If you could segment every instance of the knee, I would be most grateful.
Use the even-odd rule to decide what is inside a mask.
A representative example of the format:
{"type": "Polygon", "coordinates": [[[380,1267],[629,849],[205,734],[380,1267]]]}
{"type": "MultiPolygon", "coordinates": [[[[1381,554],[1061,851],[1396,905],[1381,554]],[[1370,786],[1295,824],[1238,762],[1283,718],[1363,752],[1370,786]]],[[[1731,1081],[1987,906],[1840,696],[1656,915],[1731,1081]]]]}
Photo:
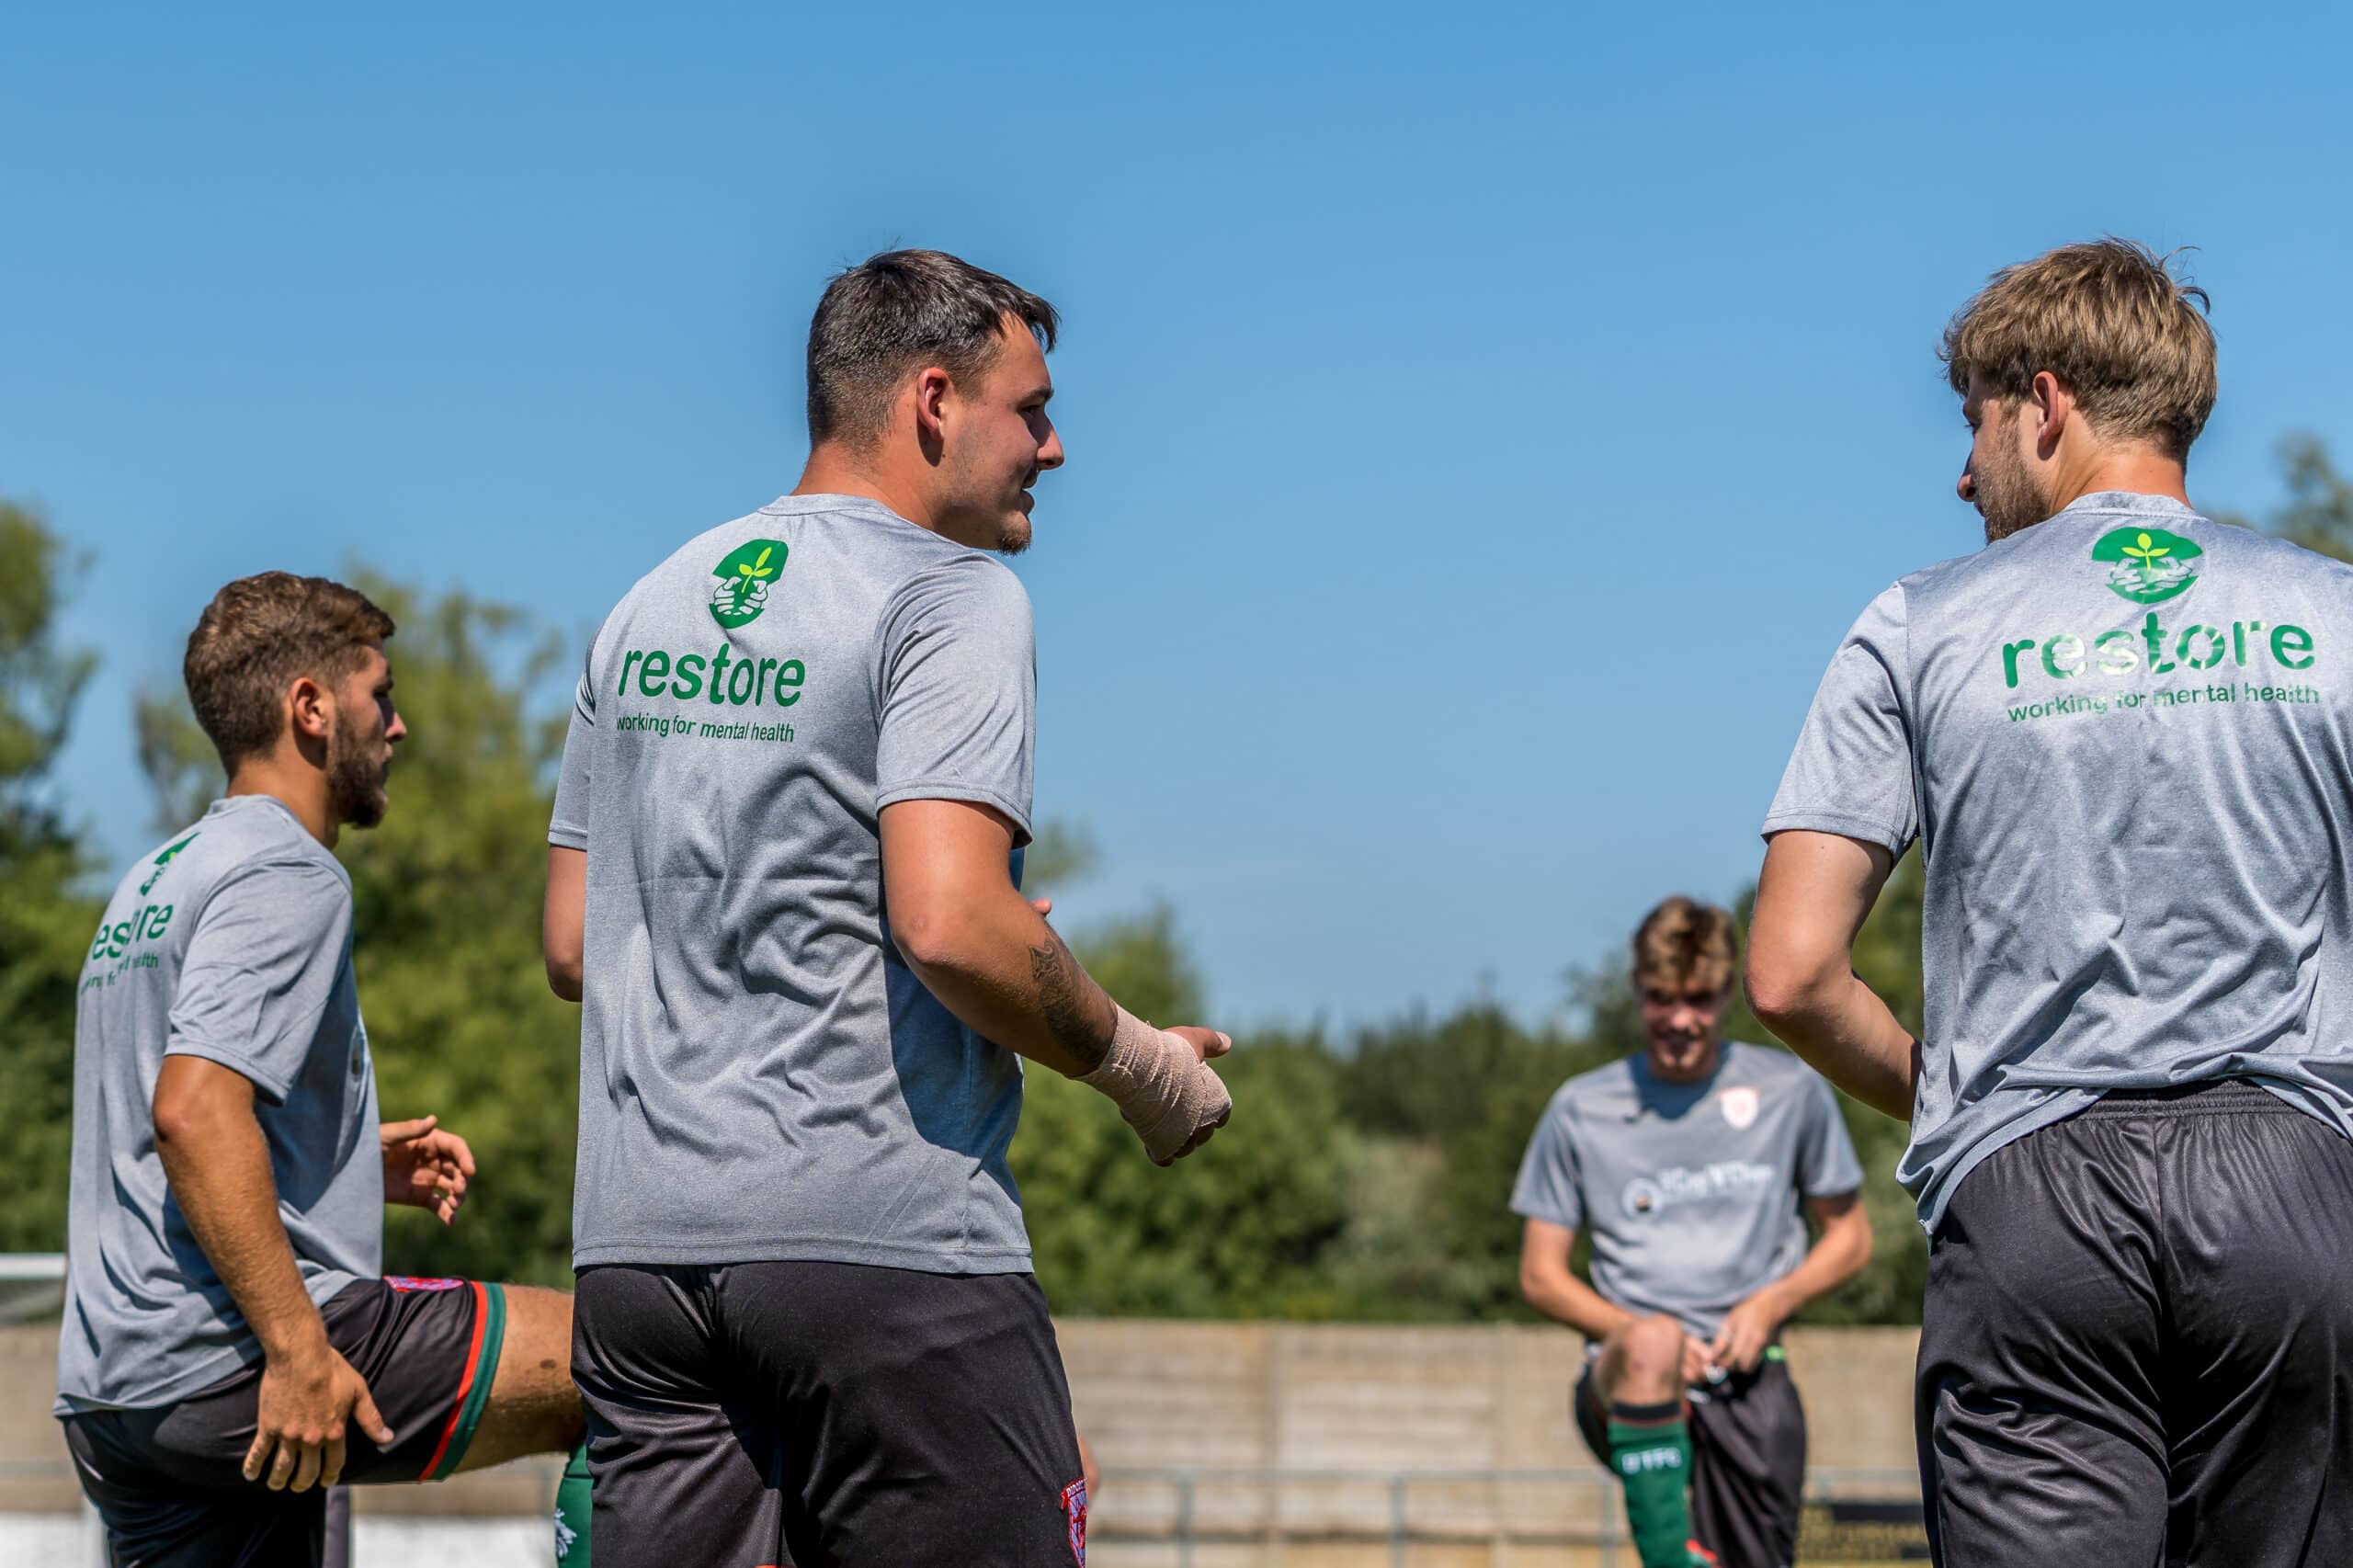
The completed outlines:
{"type": "Polygon", "coordinates": [[[1655,1315],[1637,1321],[1623,1331],[1621,1387],[1641,1393],[1670,1392],[1682,1383],[1682,1359],[1685,1336],[1681,1325],[1670,1317],[1655,1315]]]}

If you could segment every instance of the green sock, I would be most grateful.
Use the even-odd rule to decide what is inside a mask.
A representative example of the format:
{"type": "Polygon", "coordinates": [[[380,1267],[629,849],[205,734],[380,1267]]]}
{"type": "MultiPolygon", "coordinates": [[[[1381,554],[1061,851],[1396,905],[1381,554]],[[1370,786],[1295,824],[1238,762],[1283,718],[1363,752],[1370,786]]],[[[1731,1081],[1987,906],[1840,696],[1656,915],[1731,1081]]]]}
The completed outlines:
{"type": "Polygon", "coordinates": [[[1674,1419],[1631,1422],[1612,1418],[1608,1426],[1611,1465],[1623,1485],[1628,1523],[1643,1568],[1685,1568],[1693,1559],[1687,1546],[1691,1535],[1688,1494],[1692,1452],[1687,1423],[1678,1414],[1674,1419]]]}
{"type": "Polygon", "coordinates": [[[585,1441],[571,1456],[556,1494],[553,1519],[554,1558],[564,1568],[590,1568],[591,1483],[585,1441]]]}

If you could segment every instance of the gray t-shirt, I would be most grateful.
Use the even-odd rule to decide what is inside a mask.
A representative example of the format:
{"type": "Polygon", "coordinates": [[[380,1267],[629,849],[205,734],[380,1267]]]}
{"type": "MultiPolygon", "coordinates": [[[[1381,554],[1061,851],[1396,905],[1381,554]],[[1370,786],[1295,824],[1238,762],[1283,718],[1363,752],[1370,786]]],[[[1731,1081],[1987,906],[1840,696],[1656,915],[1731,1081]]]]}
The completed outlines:
{"type": "Polygon", "coordinates": [[[1829,1085],[1791,1054],[1728,1041],[1714,1074],[1702,1083],[1671,1084],[1655,1077],[1640,1053],[1568,1080],[1553,1096],[1527,1149],[1511,1199],[1514,1212],[1590,1234],[1592,1287],[1606,1300],[1630,1312],[1671,1315],[1699,1338],[1711,1336],[1732,1306],[1798,1267],[1809,1245],[1802,1200],[1851,1193],[1862,1185],[1860,1167],[1829,1085]]]}
{"type": "Polygon", "coordinates": [[[1026,1271],[1029,1248],[1006,1155],[1022,1104],[1019,1059],[966,1028],[917,982],[893,945],[883,906],[879,822],[884,805],[926,798],[993,806],[1029,839],[1035,725],[1034,635],[1029,598],[1010,569],[861,498],[791,496],[693,540],[633,587],[597,633],[579,688],[549,838],[587,854],[580,1127],[574,1216],[576,1266],[821,1259],[963,1274],[1026,1271]]]}
{"type": "Polygon", "coordinates": [[[380,1275],[384,1190],[375,1083],[352,965],[350,883],[342,867],[279,801],[255,794],[216,801],[202,819],[133,864],[112,895],[81,974],[76,1022],[66,1304],[59,1351],[59,1413],[93,1406],[148,1408],[170,1403],[260,1358],[260,1347],[188,1228],[156,1153],[152,1104],[164,1057],[182,1054],[219,1062],[252,1081],[286,1233],[313,1302],[322,1304],[355,1280],[380,1275]]]}
{"type": "Polygon", "coordinates": [[[2353,637],[2353,570],[2270,537],[2214,522],[2161,496],[2103,492],[1979,552],[1904,577],[1872,602],[1833,657],[1763,830],[1812,829],[1925,854],[1925,1046],[1910,1146],[1899,1172],[1932,1231],[1955,1185],[2006,1142],[2081,1110],[2102,1092],[2245,1075],[2353,1135],[2353,756],[2347,756],[2351,690],[2330,673],[2353,637]]]}

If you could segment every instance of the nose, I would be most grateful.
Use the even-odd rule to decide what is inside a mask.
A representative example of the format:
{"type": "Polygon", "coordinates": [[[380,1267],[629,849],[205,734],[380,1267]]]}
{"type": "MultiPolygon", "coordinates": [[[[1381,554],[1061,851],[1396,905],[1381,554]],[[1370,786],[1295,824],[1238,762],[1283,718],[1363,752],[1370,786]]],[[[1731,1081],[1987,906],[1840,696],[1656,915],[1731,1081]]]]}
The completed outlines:
{"type": "Polygon", "coordinates": [[[1066,454],[1058,430],[1049,420],[1044,439],[1038,449],[1037,465],[1041,471],[1056,469],[1063,465],[1066,454]]]}
{"type": "Polygon", "coordinates": [[[1956,485],[1957,494],[1963,502],[1973,504],[1974,494],[1973,458],[1965,463],[1956,485]]]}
{"type": "Polygon", "coordinates": [[[404,722],[396,710],[392,712],[385,732],[387,742],[397,743],[403,740],[407,733],[404,722]]]}

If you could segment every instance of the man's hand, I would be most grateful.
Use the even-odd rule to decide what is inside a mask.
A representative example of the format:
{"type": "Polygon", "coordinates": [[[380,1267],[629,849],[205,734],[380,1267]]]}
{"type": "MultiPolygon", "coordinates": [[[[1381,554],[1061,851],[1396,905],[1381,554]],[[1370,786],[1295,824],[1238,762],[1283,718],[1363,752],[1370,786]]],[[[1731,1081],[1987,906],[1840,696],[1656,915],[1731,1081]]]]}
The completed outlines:
{"type": "Polygon", "coordinates": [[[380,1128],[387,1203],[427,1208],[446,1225],[452,1224],[476,1165],[467,1142],[459,1135],[438,1129],[438,1117],[430,1116],[411,1120],[383,1123],[380,1128]]]}
{"type": "Polygon", "coordinates": [[[1730,1371],[1745,1374],[1754,1370],[1787,1316],[1776,1289],[1768,1287],[1739,1302],[1728,1312],[1706,1350],[1707,1360],[1730,1371]]]}
{"type": "Polygon", "coordinates": [[[1686,1333],[1683,1342],[1681,1375],[1685,1387],[1702,1386],[1709,1382],[1712,1358],[1711,1346],[1686,1333]]]}
{"type": "MultiPolygon", "coordinates": [[[[1199,1060],[1203,1063],[1230,1052],[1233,1043],[1231,1038],[1223,1033],[1204,1028],[1187,1026],[1167,1030],[1194,1050],[1199,1060]]],[[[1230,1103],[1224,1113],[1199,1130],[1193,1137],[1164,1164],[1172,1164],[1201,1147],[1231,1119],[1230,1103]]]]}
{"type": "Polygon", "coordinates": [[[364,1379],[322,1336],[313,1346],[288,1358],[267,1359],[260,1384],[256,1434],[243,1464],[246,1481],[265,1480],[269,1489],[301,1492],[313,1485],[333,1486],[339,1478],[345,1462],[347,1423],[353,1423],[376,1444],[389,1448],[395,1437],[376,1408],[364,1379]]]}

